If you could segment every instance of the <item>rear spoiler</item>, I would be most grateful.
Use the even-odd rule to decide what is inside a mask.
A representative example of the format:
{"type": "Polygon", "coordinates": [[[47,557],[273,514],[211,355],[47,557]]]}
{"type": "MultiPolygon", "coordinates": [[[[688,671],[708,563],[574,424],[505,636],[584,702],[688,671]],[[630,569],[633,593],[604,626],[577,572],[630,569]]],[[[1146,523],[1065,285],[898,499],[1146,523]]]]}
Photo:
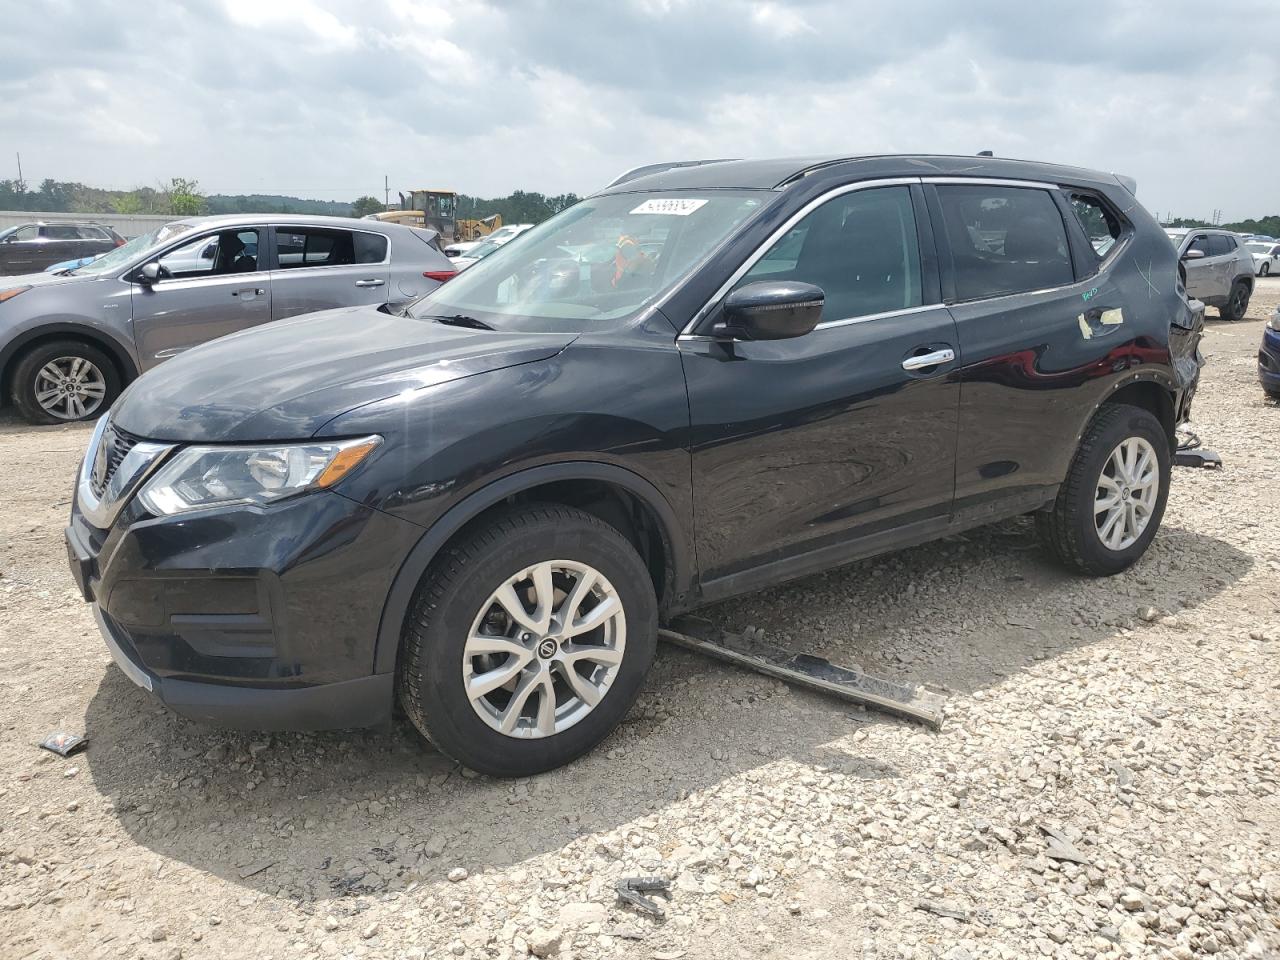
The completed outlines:
{"type": "Polygon", "coordinates": [[[1136,197],[1137,186],[1137,182],[1135,178],[1129,176],[1118,174],[1113,174],[1121,185],[1132,195],[1136,197]]]}
{"type": "Polygon", "coordinates": [[[437,251],[443,253],[439,240],[439,235],[437,231],[431,229],[419,227],[409,227],[410,231],[420,240],[437,251]]]}

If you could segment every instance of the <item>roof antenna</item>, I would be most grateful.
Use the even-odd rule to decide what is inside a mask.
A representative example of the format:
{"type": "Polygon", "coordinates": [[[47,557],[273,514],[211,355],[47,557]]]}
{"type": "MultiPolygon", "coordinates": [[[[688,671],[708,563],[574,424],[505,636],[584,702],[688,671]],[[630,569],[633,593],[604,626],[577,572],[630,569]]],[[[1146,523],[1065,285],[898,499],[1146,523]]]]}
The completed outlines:
{"type": "Polygon", "coordinates": [[[977,156],[982,157],[994,157],[993,151],[989,150],[984,150],[979,152],[978,152],[977,156]]]}

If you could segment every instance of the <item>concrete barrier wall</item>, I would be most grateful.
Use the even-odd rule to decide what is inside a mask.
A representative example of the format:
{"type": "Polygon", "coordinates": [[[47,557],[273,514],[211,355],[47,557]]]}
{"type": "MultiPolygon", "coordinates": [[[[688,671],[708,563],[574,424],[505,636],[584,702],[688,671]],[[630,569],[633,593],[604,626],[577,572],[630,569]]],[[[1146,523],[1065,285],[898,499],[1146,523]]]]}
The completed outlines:
{"type": "Polygon", "coordinates": [[[16,225],[37,221],[55,222],[62,221],[89,221],[109,226],[128,239],[147,233],[164,224],[182,218],[172,215],[77,214],[73,213],[48,213],[28,211],[0,211],[0,230],[16,225]]]}

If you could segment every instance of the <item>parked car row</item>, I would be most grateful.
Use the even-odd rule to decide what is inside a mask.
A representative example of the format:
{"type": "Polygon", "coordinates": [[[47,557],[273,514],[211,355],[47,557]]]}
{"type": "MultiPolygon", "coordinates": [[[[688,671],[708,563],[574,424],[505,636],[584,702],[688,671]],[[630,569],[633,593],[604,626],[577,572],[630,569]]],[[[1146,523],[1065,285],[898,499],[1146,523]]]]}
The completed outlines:
{"type": "Polygon", "coordinates": [[[460,272],[498,249],[521,234],[531,229],[535,225],[526,223],[505,225],[495,230],[480,241],[461,242],[450,244],[444,248],[444,252],[453,262],[460,272]]]}
{"type": "MultiPolygon", "coordinates": [[[[1112,575],[1134,564],[1155,537],[1165,508],[1177,424],[1187,417],[1197,384],[1203,308],[1184,294],[1176,252],[1122,177],[1065,167],[978,157],[825,158],[659,165],[633,172],[401,307],[386,306],[386,286],[407,297],[432,275],[434,247],[385,225],[259,219],[177,223],[138,247],[9,295],[0,312],[66,299],[100,328],[116,328],[103,305],[135,319],[119,350],[149,370],[97,424],[83,462],[66,537],[70,568],[116,662],[132,680],[184,715],[262,729],[362,726],[387,721],[397,700],[418,731],[475,771],[523,777],[564,763],[597,745],[633,706],[654,654],[659,620],[705,603],[1010,516],[1031,513],[1047,552],[1083,575],[1112,575]],[[371,296],[367,303],[262,325],[186,350],[193,342],[285,312],[300,313],[325,300],[305,280],[310,268],[371,296]]],[[[55,369],[63,347],[46,345],[23,370],[52,368],[49,389],[76,392],[84,368],[55,369]]]]}
{"type": "Polygon", "coordinates": [[[23,417],[37,424],[99,417],[126,385],[141,373],[202,342],[263,323],[330,308],[404,303],[426,293],[457,272],[440,249],[435,232],[391,224],[322,217],[243,215],[178,220],[112,249],[88,262],[53,273],[33,273],[0,280],[0,385],[23,417]]]}

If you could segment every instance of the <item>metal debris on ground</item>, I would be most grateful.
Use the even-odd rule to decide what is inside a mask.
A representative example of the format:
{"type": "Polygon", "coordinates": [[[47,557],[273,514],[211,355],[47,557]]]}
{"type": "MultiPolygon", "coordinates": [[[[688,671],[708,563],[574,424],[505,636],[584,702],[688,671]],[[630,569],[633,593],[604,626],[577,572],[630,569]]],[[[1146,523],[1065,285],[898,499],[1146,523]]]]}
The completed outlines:
{"type": "Polygon", "coordinates": [[[1040,824],[1039,829],[1046,835],[1048,846],[1046,856],[1053,859],[1087,865],[1091,863],[1088,857],[1075,846],[1064,834],[1057,830],[1040,824]]]}
{"type": "Polygon", "coordinates": [[[670,894],[670,880],[656,876],[621,878],[616,882],[615,887],[619,900],[651,916],[662,918],[665,914],[665,907],[653,899],[643,895],[647,893],[657,893],[670,894]]]}
{"type": "Polygon", "coordinates": [[[795,652],[764,641],[759,630],[745,636],[727,632],[700,618],[683,616],[675,618],[669,628],[659,630],[660,637],[684,647],[806,688],[870,706],[898,715],[922,721],[935,728],[940,727],[943,717],[944,698],[919,686],[896,683],[866,674],[857,669],[834,664],[823,658],[795,652]]]}
{"type": "Polygon", "coordinates": [[[965,909],[954,904],[922,899],[916,902],[915,909],[967,923],[969,919],[969,912],[965,909]]]}
{"type": "Polygon", "coordinates": [[[65,757],[85,747],[88,742],[87,736],[61,731],[54,731],[47,736],[38,745],[45,749],[65,757]]]}

